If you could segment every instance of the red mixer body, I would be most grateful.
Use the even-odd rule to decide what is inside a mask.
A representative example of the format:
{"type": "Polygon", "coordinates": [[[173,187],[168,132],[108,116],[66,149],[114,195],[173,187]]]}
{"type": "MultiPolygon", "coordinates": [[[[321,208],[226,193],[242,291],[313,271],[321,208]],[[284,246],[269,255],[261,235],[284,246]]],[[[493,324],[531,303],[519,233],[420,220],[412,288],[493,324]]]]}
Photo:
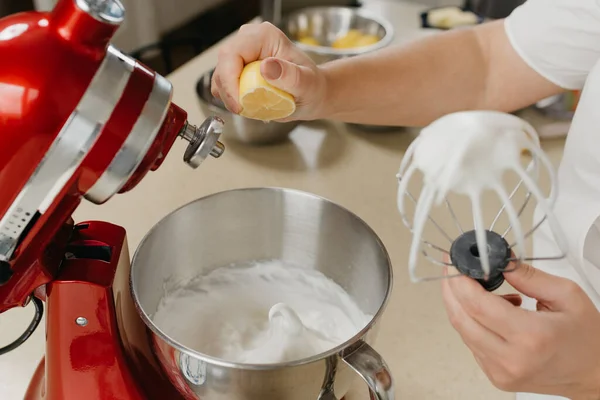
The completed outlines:
{"type": "MultiPolygon", "coordinates": [[[[190,142],[183,159],[195,169],[208,155],[219,157],[224,150],[219,140],[223,121],[210,117],[198,128],[188,123],[186,112],[171,103],[172,86],[166,79],[110,45],[110,40],[124,19],[124,9],[118,0],[60,0],[50,13],[31,12],[12,15],[0,20],[0,193],[0,313],[33,300],[37,306],[46,301],[46,354],[36,371],[26,396],[27,400],[183,399],[188,397],[184,389],[178,391],[155,357],[146,327],[139,317],[129,291],[129,256],[123,228],[101,221],[75,225],[70,216],[84,198],[100,205],[115,195],[133,189],[145,175],[161,165],[178,136],[190,142]]],[[[14,348],[11,344],[0,348],[0,354],[14,348]]]]}
{"type": "Polygon", "coordinates": [[[177,385],[178,373],[163,370],[153,351],[151,336],[143,321],[138,316],[129,288],[130,262],[124,228],[104,222],[92,221],[78,224],[65,251],[71,255],[61,266],[58,276],[46,286],[46,315],[47,335],[46,354],[38,366],[25,396],[25,400],[122,400],[171,399],[176,400],[195,399],[185,384],[177,385]]]}

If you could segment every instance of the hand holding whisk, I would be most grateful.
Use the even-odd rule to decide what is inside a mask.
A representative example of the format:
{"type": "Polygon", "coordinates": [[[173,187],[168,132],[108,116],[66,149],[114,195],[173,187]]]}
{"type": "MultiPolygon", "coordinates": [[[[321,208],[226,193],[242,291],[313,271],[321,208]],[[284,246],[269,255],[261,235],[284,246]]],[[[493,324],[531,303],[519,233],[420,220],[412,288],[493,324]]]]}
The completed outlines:
{"type": "Polygon", "coordinates": [[[556,198],[557,183],[553,167],[540,147],[537,133],[530,124],[513,115],[494,111],[470,111],[455,113],[444,116],[423,129],[407,150],[399,171],[398,208],[404,223],[411,231],[413,236],[409,257],[409,270],[411,281],[416,282],[444,278],[444,276],[424,277],[417,276],[418,255],[422,253],[429,261],[441,266],[453,266],[462,274],[477,280],[489,291],[496,290],[504,281],[504,274],[512,261],[518,269],[519,263],[545,259],[560,259],[566,256],[567,243],[552,211],[556,198]],[[526,255],[525,242],[546,220],[549,224],[561,254],[534,258],[526,255]],[[472,208],[473,229],[466,231],[447,198],[451,192],[468,197],[472,208]],[[487,190],[495,193],[502,205],[490,227],[485,228],[482,207],[483,195],[487,190]],[[529,231],[524,231],[520,219],[527,205],[533,197],[544,215],[529,231]],[[458,236],[454,238],[430,215],[432,208],[444,204],[458,231],[458,236]],[[423,237],[425,224],[429,221],[449,241],[450,245],[447,249],[423,237]],[[418,170],[423,176],[421,195],[416,198],[409,191],[409,183],[418,170]],[[540,177],[540,167],[544,168],[550,178],[551,188],[549,196],[545,197],[538,185],[540,177]],[[503,179],[506,172],[515,172],[520,181],[510,193],[504,188],[503,179]],[[495,231],[497,222],[504,212],[508,216],[509,226],[501,234],[495,231]],[[528,191],[520,208],[513,205],[514,196],[522,186],[528,191]],[[417,205],[411,222],[407,215],[407,200],[417,205]],[[531,161],[524,167],[521,160],[523,151],[531,155],[531,161]],[[430,249],[438,252],[443,256],[437,259],[429,254],[430,249]],[[514,238],[514,243],[509,243],[506,238],[510,230],[514,238]]]}

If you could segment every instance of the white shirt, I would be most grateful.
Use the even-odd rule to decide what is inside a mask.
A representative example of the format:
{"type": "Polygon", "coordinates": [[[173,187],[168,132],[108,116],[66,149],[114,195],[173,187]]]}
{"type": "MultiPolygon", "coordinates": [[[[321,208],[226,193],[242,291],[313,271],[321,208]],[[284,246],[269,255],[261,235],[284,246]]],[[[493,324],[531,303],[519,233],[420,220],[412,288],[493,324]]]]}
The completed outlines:
{"type": "MultiPolygon", "coordinates": [[[[558,171],[558,196],[554,211],[569,243],[569,256],[566,260],[535,262],[534,266],[549,273],[568,278],[576,282],[585,290],[596,305],[600,309],[600,219],[600,0],[528,0],[508,17],[505,22],[506,31],[513,46],[529,66],[550,81],[566,89],[584,89],[567,139],[562,161],[558,171]]],[[[551,256],[561,254],[546,222],[534,235],[534,256],[551,256]]],[[[527,394],[520,394],[516,396],[520,400],[563,399],[559,397],[527,394]]],[[[535,300],[525,298],[524,307],[535,309],[535,300]]],[[[537,222],[542,214],[539,208],[535,213],[537,222]]]]}

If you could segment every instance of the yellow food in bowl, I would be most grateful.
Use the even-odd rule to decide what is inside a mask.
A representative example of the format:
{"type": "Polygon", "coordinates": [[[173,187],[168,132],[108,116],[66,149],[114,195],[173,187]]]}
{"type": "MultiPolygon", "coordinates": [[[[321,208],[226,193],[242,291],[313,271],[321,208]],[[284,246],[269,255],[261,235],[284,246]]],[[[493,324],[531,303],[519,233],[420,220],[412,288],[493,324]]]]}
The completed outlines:
{"type": "Polygon", "coordinates": [[[356,47],[363,47],[372,45],[377,43],[381,40],[378,36],[374,35],[364,35],[356,41],[356,47]]]}
{"type": "Polygon", "coordinates": [[[356,42],[362,37],[362,33],[357,30],[349,30],[346,34],[340,37],[333,42],[331,47],[340,49],[344,49],[356,47],[356,42]]]}
{"type": "Polygon", "coordinates": [[[344,35],[335,40],[332,44],[331,48],[342,49],[347,49],[370,46],[380,41],[380,39],[377,35],[364,34],[360,31],[355,29],[350,30],[344,35]]]}
{"type": "Polygon", "coordinates": [[[320,44],[316,38],[308,36],[306,37],[302,37],[298,39],[298,42],[306,45],[315,46],[320,46],[320,44]]]}
{"type": "MultiPolygon", "coordinates": [[[[369,34],[365,34],[356,29],[352,29],[342,36],[338,38],[329,46],[336,49],[348,49],[364,47],[373,45],[377,43],[381,40],[377,35],[369,34]]],[[[314,37],[306,35],[298,36],[297,42],[309,46],[322,46],[322,44],[314,37]]]]}

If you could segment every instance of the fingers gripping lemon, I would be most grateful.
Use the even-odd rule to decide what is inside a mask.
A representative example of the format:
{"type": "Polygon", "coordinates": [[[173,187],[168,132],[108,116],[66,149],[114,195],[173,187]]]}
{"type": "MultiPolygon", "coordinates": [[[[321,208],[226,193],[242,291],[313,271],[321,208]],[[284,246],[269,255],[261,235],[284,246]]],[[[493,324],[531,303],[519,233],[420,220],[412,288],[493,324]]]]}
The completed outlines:
{"type": "Polygon", "coordinates": [[[269,121],[281,119],[288,117],[294,113],[296,109],[295,99],[292,95],[272,85],[264,79],[260,71],[261,60],[249,63],[245,66],[241,74],[239,82],[239,102],[242,107],[241,115],[247,118],[255,119],[265,121],[269,121]]]}

